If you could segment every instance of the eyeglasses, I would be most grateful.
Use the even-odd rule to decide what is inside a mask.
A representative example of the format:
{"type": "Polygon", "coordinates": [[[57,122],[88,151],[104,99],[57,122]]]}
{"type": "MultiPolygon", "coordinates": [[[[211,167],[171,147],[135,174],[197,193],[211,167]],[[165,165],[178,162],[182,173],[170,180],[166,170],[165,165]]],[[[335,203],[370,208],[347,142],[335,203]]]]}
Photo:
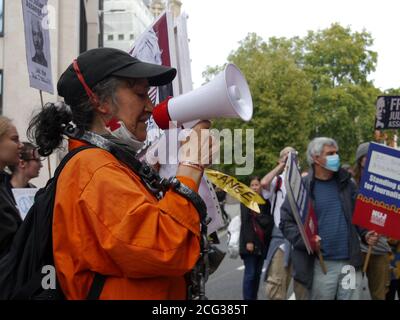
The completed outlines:
{"type": "Polygon", "coordinates": [[[45,158],[41,157],[40,156],[37,150],[38,149],[31,149],[33,150],[28,150],[24,152],[22,152],[21,156],[21,160],[26,161],[34,161],[41,162],[45,160],[45,158]]]}

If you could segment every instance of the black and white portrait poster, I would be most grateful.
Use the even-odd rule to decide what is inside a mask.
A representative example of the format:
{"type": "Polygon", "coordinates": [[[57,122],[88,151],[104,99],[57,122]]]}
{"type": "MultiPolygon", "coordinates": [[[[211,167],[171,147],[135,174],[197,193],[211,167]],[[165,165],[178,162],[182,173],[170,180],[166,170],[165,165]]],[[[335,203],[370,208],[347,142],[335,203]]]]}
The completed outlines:
{"type": "Polygon", "coordinates": [[[51,66],[49,27],[47,12],[47,0],[22,0],[22,4],[24,24],[25,35],[26,53],[30,84],[31,87],[53,94],[53,88],[51,66]]]}
{"type": "Polygon", "coordinates": [[[395,129],[400,128],[400,96],[379,96],[376,103],[376,107],[375,128],[376,130],[391,129],[395,129]]]}

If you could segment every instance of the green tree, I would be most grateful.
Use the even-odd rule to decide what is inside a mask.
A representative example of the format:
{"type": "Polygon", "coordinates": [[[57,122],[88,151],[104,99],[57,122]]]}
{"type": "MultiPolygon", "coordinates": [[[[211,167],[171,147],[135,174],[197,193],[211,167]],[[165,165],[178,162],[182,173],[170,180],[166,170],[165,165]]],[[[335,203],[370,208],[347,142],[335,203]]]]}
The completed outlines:
{"type": "MultiPolygon", "coordinates": [[[[389,142],[389,145],[392,141],[393,142],[395,136],[399,137],[398,129],[392,129],[388,130],[385,130],[385,134],[382,136],[386,138],[386,142],[389,142]]],[[[391,88],[386,90],[383,92],[383,95],[398,96],[400,95],[400,88],[396,89],[395,88],[391,88]]]]}
{"type": "MultiPolygon", "coordinates": [[[[373,140],[375,111],[375,102],[378,95],[382,94],[367,77],[376,69],[377,53],[370,49],[373,44],[372,35],[364,30],[360,32],[353,32],[350,28],[334,23],[327,29],[309,32],[305,37],[283,38],[270,38],[267,42],[255,34],[249,34],[229,56],[227,61],[235,64],[241,69],[249,84],[254,104],[253,120],[245,124],[238,120],[221,120],[216,122],[217,128],[255,128],[255,173],[261,175],[270,170],[276,163],[278,151],[287,145],[291,145],[299,150],[304,165],[304,152],[309,141],[316,136],[326,136],[334,138],[339,144],[342,162],[353,162],[356,148],[360,142],[373,140]]],[[[222,70],[223,66],[207,67],[204,75],[207,82],[215,74],[222,70]]],[[[219,168],[232,174],[234,165],[226,165],[219,168]]]]}
{"type": "Polygon", "coordinates": [[[376,98],[380,93],[367,78],[371,72],[375,71],[377,58],[377,53],[369,50],[373,43],[372,35],[365,31],[353,33],[349,27],[345,28],[336,23],[329,28],[315,32],[311,30],[304,39],[296,39],[297,45],[304,54],[298,58],[298,62],[309,77],[313,87],[313,96],[310,139],[316,136],[329,136],[338,141],[343,161],[352,162],[356,148],[360,142],[372,140],[374,131],[375,102],[376,98]]]}

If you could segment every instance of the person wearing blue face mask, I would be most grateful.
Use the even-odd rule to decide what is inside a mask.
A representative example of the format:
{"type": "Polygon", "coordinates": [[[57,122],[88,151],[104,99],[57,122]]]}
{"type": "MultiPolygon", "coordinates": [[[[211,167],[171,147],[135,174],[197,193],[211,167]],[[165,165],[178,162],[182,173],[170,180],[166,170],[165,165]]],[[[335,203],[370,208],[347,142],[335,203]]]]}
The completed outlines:
{"type": "Polygon", "coordinates": [[[357,188],[350,175],[346,170],[340,168],[339,147],[334,139],[323,137],[317,137],[310,142],[307,149],[307,160],[311,169],[307,176],[303,178],[318,221],[317,229],[318,233],[314,240],[317,253],[321,253],[325,262],[327,274],[323,272],[317,256],[308,255],[295,220],[287,196],[281,210],[281,220],[280,227],[284,235],[291,243],[294,249],[292,257],[293,263],[296,267],[293,275],[295,279],[310,289],[310,300],[353,300],[359,298],[362,277],[361,272],[363,261],[360,246],[360,238],[367,244],[376,245],[377,238],[371,233],[352,224],[352,218],[357,192],[357,188]]]}

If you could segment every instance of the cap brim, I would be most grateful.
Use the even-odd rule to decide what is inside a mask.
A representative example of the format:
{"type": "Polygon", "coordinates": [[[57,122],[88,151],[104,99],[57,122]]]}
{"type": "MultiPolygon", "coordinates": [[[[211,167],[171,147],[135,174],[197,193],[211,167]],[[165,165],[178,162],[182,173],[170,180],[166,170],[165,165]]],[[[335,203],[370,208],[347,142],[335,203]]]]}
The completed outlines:
{"type": "Polygon", "coordinates": [[[173,81],[175,77],[177,72],[175,68],[174,68],[138,61],[138,62],[131,64],[116,71],[112,72],[112,75],[117,76],[129,78],[133,78],[137,79],[139,78],[143,78],[148,80],[150,86],[158,86],[165,85],[173,81]]]}

